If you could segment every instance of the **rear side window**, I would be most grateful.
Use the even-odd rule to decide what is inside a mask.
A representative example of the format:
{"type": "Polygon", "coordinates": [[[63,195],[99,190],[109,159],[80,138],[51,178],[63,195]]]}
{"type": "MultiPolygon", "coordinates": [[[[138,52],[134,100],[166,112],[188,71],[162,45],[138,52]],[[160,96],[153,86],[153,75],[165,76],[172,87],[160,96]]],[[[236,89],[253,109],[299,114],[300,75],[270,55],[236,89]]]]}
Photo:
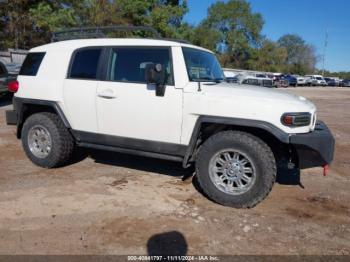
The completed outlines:
{"type": "Polygon", "coordinates": [[[36,75],[38,71],[45,54],[44,52],[31,52],[33,53],[28,53],[21,67],[19,74],[20,75],[34,76],[36,75]]]}
{"type": "Polygon", "coordinates": [[[88,49],[80,50],[75,53],[73,59],[69,75],[69,78],[84,79],[93,79],[93,80],[97,78],[97,73],[99,60],[102,50],[101,48],[90,48],[88,49]]]}
{"type": "Polygon", "coordinates": [[[146,83],[145,76],[145,69],[147,64],[152,63],[156,64],[158,63],[162,64],[166,74],[166,85],[174,85],[172,69],[172,64],[170,52],[170,48],[166,47],[165,48],[133,47],[120,47],[118,48],[114,48],[112,51],[109,64],[108,76],[108,80],[113,81],[125,82],[140,83],[146,83]]]}

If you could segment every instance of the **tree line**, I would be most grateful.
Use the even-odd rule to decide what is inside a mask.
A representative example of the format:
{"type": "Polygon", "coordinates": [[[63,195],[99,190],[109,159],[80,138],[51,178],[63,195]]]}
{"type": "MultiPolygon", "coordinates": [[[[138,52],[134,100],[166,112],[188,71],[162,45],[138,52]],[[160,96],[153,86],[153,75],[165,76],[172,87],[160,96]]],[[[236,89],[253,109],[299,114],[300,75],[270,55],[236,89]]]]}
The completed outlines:
{"type": "Polygon", "coordinates": [[[184,22],[184,16],[188,11],[187,0],[49,0],[12,0],[0,2],[0,48],[17,48],[28,49],[35,46],[50,42],[52,32],[72,27],[119,25],[135,25],[150,26],[156,29],[164,38],[177,38],[187,40],[191,43],[205,47],[217,53],[219,59],[223,67],[227,67],[274,72],[283,72],[302,75],[315,72],[318,58],[314,46],[305,42],[300,36],[293,34],[284,35],[277,41],[270,40],[262,34],[264,22],[262,15],[253,12],[249,3],[245,0],[230,0],[226,2],[218,1],[208,8],[207,16],[196,26],[184,22]]]}

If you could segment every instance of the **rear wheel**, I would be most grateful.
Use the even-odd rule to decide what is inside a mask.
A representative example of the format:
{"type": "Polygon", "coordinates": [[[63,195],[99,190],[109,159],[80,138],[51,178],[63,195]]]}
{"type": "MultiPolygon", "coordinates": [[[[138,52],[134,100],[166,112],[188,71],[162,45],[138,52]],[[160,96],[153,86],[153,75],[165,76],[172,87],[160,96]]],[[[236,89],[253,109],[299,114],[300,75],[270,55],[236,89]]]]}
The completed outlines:
{"type": "Polygon", "coordinates": [[[35,164],[42,167],[51,168],[60,166],[66,163],[71,156],[74,148],[74,142],[72,136],[56,114],[46,112],[44,113],[40,113],[34,114],[27,118],[23,126],[21,135],[22,139],[22,144],[28,158],[35,164]]]}
{"type": "Polygon", "coordinates": [[[276,165],[274,156],[270,148],[260,139],[248,133],[232,131],[225,131],[216,134],[209,138],[201,147],[197,158],[196,169],[199,184],[204,193],[212,200],[223,205],[239,208],[249,208],[254,206],[264,199],[271,190],[276,178],[276,165]]]}

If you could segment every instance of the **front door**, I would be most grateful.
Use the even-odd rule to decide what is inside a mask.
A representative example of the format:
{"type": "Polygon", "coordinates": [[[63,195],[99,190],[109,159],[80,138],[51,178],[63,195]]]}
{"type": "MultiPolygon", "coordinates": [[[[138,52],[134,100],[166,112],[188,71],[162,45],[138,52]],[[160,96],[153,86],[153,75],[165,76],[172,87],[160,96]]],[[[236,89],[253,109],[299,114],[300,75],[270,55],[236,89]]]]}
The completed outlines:
{"type": "MultiPolygon", "coordinates": [[[[170,47],[117,47],[110,50],[106,80],[99,82],[97,89],[97,98],[96,102],[99,133],[101,133],[111,136],[120,141],[128,141],[128,145],[133,142],[141,149],[148,151],[143,146],[147,147],[152,141],[163,143],[180,144],[181,129],[182,121],[182,89],[175,88],[170,47]],[[155,86],[146,84],[145,79],[145,68],[148,63],[162,64],[166,71],[166,86],[165,95],[162,97],[155,95],[155,86]]],[[[153,143],[153,147],[158,143],[153,143]]]]}

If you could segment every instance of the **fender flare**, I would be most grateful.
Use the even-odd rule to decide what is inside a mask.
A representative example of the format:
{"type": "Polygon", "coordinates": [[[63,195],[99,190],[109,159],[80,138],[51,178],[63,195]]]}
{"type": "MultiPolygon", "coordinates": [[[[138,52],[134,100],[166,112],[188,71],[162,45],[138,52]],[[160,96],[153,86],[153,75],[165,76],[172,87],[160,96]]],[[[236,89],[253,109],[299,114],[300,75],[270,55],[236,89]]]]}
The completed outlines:
{"type": "Polygon", "coordinates": [[[197,120],[191,136],[190,141],[183,160],[183,166],[184,168],[188,167],[188,163],[195,150],[197,138],[198,138],[199,134],[202,124],[208,123],[217,124],[231,125],[245,127],[251,127],[261,129],[271,134],[275,137],[280,141],[287,144],[290,142],[290,134],[284,132],[275,126],[270,123],[263,121],[237,118],[233,118],[214,116],[199,116],[197,120]]]}
{"type": "Polygon", "coordinates": [[[37,99],[30,99],[17,97],[13,97],[13,106],[15,111],[17,115],[17,136],[19,139],[19,132],[20,128],[24,121],[23,117],[24,113],[24,108],[27,106],[33,105],[38,106],[46,106],[52,108],[55,113],[59,116],[66,128],[71,129],[71,126],[69,122],[65,116],[63,111],[56,101],[43,100],[37,99]]]}

